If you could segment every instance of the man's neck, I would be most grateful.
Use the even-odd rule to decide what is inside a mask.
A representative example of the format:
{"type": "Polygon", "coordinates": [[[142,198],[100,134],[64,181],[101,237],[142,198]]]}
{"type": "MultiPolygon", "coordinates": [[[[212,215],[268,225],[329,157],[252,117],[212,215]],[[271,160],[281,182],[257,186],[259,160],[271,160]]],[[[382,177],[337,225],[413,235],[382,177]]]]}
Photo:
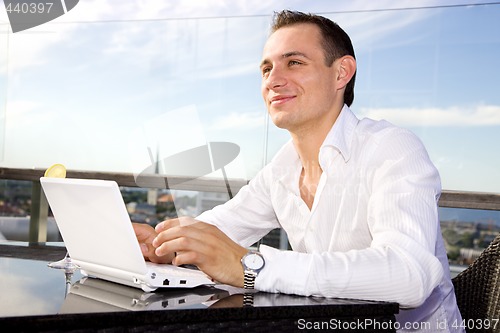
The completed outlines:
{"type": "Polygon", "coordinates": [[[301,129],[300,131],[290,132],[296,150],[299,156],[302,165],[302,169],[299,184],[300,193],[302,198],[309,208],[310,210],[313,204],[316,191],[321,175],[323,171],[319,162],[319,151],[326,137],[327,136],[341,111],[341,110],[328,119],[318,122],[315,126],[308,129],[301,129]]]}
{"type": "Polygon", "coordinates": [[[338,117],[341,111],[340,109],[337,113],[331,115],[331,116],[311,124],[306,125],[306,126],[293,131],[289,131],[291,135],[293,143],[301,161],[304,169],[314,168],[315,166],[319,166],[319,152],[320,148],[338,117]]]}
{"type": "Polygon", "coordinates": [[[299,181],[299,188],[301,197],[311,211],[313,204],[320,178],[323,171],[319,163],[319,152],[322,144],[328,133],[331,125],[328,130],[322,128],[318,128],[314,131],[306,133],[303,132],[302,135],[292,134],[292,138],[297,152],[299,156],[302,165],[302,169],[299,181]]]}

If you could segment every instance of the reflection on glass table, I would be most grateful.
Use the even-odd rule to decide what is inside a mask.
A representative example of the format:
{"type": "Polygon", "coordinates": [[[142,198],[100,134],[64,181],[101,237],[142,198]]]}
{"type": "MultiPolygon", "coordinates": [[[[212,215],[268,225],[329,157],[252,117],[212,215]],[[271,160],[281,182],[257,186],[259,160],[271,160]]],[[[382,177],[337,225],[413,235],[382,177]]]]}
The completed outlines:
{"type": "Polygon", "coordinates": [[[0,304],[0,317],[27,315],[39,315],[56,314],[59,310],[68,289],[68,285],[77,282],[82,276],[78,270],[69,275],[65,274],[63,270],[54,270],[47,267],[47,262],[43,261],[1,257],[0,255],[0,293],[2,301],[0,304]]]}
{"type": "Polygon", "coordinates": [[[345,305],[356,304],[357,306],[378,304],[377,302],[358,300],[316,297],[305,297],[294,295],[274,293],[254,292],[245,293],[244,289],[224,285],[208,286],[201,286],[194,288],[159,289],[154,292],[145,292],[139,289],[99,279],[84,277],[72,285],[58,313],[84,313],[132,311],[169,310],[217,308],[236,308],[245,306],[245,297],[251,297],[253,307],[260,307],[338,305],[345,305]]]}
{"type": "Polygon", "coordinates": [[[297,320],[306,318],[328,320],[335,318],[352,321],[376,319],[385,324],[395,321],[398,305],[394,303],[318,298],[279,294],[252,293],[253,307],[244,307],[245,290],[222,285],[185,288],[159,289],[153,293],[103,280],[83,277],[79,270],[70,276],[68,285],[64,271],[48,268],[46,263],[64,255],[65,248],[48,246],[21,246],[0,244],[0,294],[2,298],[0,305],[0,326],[3,331],[72,331],[105,330],[109,332],[138,331],[144,332],[153,331],[239,331],[243,327],[249,330],[258,331],[289,332],[297,329],[297,320]],[[69,293],[64,292],[69,285],[69,293]]]}
{"type": "Polygon", "coordinates": [[[85,277],[72,285],[61,307],[60,313],[79,313],[102,312],[125,311],[162,310],[172,309],[195,308],[206,308],[219,300],[229,295],[228,291],[206,286],[188,289],[172,289],[153,292],[145,292],[140,289],[98,279],[85,277]]]}

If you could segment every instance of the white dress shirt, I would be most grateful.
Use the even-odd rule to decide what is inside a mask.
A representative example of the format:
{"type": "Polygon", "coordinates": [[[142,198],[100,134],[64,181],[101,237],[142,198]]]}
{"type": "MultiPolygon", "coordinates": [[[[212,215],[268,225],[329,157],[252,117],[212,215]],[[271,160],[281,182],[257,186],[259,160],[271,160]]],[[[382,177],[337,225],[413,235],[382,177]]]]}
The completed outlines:
{"type": "Polygon", "coordinates": [[[283,251],[263,245],[259,248],[266,261],[265,266],[256,279],[255,286],[260,291],[399,302],[401,310],[397,317],[400,330],[432,326],[432,331],[456,332],[451,326],[461,324],[461,317],[457,307],[439,224],[437,202],[441,189],[440,178],[423,145],[413,133],[394,126],[387,122],[368,119],[358,120],[346,105],[320,148],[319,159],[322,172],[311,210],[300,197],[299,182],[302,166],[292,141],[283,146],[270,163],[230,201],[200,215],[197,219],[213,224],[242,246],[250,246],[274,228],[284,228],[293,251],[283,251]]]}

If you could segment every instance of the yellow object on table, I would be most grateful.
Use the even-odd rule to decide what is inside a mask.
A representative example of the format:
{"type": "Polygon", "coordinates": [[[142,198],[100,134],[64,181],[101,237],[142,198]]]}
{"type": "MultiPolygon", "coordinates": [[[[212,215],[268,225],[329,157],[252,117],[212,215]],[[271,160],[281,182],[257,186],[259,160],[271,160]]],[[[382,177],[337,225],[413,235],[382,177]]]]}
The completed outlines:
{"type": "Polygon", "coordinates": [[[44,174],[44,177],[59,178],[65,178],[66,176],[66,169],[64,165],[60,164],[54,164],[47,169],[44,174]]]}

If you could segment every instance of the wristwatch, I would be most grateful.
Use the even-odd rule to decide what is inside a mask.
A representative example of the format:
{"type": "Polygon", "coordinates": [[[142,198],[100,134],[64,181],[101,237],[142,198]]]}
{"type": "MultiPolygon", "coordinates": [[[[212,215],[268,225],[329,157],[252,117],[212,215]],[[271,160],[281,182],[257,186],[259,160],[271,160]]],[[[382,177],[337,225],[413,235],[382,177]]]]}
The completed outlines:
{"type": "Polygon", "coordinates": [[[242,257],[241,262],[243,267],[244,273],[244,289],[254,289],[255,284],[255,280],[259,273],[265,265],[265,261],[263,257],[259,252],[255,251],[249,251],[242,257]]]}

